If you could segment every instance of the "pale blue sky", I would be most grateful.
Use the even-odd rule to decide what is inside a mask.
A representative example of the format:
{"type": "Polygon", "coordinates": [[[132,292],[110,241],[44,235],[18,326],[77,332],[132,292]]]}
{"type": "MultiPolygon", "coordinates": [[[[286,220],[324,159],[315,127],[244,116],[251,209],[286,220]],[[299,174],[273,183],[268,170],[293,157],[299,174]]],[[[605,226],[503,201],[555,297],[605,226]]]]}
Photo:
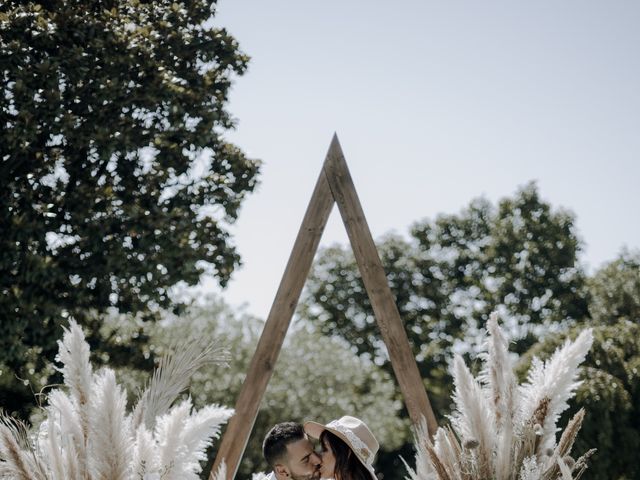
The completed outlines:
{"type": "MultiPolygon", "coordinates": [[[[249,312],[266,318],[333,132],[337,131],[374,238],[391,231],[406,233],[411,222],[440,213],[456,213],[473,198],[484,195],[494,202],[531,180],[537,180],[541,196],[555,206],[573,210],[586,248],[581,259],[591,270],[614,258],[623,246],[640,248],[640,223],[638,219],[640,168],[640,1],[448,1],[296,1],[220,0],[216,24],[227,27],[252,59],[248,72],[235,82],[229,108],[238,121],[238,129],[227,136],[251,156],[264,160],[260,188],[246,200],[233,233],[244,263],[223,295],[233,306],[247,302],[249,312]]],[[[336,209],[333,213],[321,245],[348,241],[336,209]]],[[[204,283],[206,289],[215,289],[211,281],[204,283]]]]}

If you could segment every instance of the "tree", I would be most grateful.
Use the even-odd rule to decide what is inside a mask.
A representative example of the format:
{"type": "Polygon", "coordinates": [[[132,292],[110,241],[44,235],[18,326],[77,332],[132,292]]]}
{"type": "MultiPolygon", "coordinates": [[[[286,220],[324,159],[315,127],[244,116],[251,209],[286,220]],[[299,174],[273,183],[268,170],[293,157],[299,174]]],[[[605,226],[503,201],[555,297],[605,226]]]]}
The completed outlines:
{"type": "MultiPolygon", "coordinates": [[[[531,346],[542,331],[559,322],[569,323],[588,315],[584,291],[584,275],[577,262],[580,244],[575,231],[573,214],[562,210],[555,210],[540,198],[535,184],[529,184],[517,192],[514,197],[501,200],[496,207],[484,199],[475,200],[458,215],[440,215],[434,222],[427,220],[414,224],[408,239],[390,235],[377,244],[386,274],[436,412],[447,412],[450,380],[446,365],[454,345],[465,346],[471,344],[492,311],[497,310],[509,321],[505,327],[516,341],[514,351],[521,353],[531,346]]],[[[307,283],[300,314],[327,334],[345,338],[363,356],[372,356],[389,367],[371,307],[350,249],[337,246],[321,251],[307,283]]]]}
{"type": "MultiPolygon", "coordinates": [[[[279,422],[312,420],[327,421],[349,414],[364,418],[386,451],[393,451],[409,441],[411,436],[408,421],[400,417],[402,402],[398,397],[392,377],[372,362],[357,356],[342,340],[329,338],[294,323],[289,331],[261,405],[255,425],[239,469],[239,478],[250,478],[252,473],[267,470],[261,451],[261,443],[269,428],[279,422]]],[[[151,337],[149,354],[160,355],[171,350],[176,338],[221,339],[230,352],[228,367],[216,367],[195,374],[189,391],[196,406],[214,403],[234,406],[264,324],[262,320],[233,311],[221,301],[211,297],[178,316],[168,313],[160,324],[145,327],[151,337]]],[[[386,473],[385,478],[401,480],[402,475],[399,465],[394,465],[390,455],[386,456],[382,452],[377,463],[377,469],[386,473]]],[[[127,342],[127,332],[136,333],[135,323],[124,317],[113,317],[102,329],[124,331],[123,342],[127,342]]],[[[128,370],[130,389],[134,392],[141,378],[140,372],[128,370]]]]}
{"type": "Polygon", "coordinates": [[[25,379],[52,360],[63,317],[72,316],[89,328],[89,342],[96,348],[99,314],[109,308],[150,318],[157,309],[173,306],[170,289],[180,281],[193,286],[204,271],[213,274],[224,286],[239,261],[227,227],[235,221],[241,202],[254,187],[260,166],[222,136],[234,124],[225,107],[232,78],[245,72],[248,57],[240,52],[236,40],[223,29],[210,27],[216,4],[208,1],[26,1],[9,0],[0,6],[0,71],[4,89],[0,101],[0,154],[0,367],[12,392],[2,391],[0,401],[13,410],[31,395],[6,378],[8,369],[25,379]]]}
{"type": "Polygon", "coordinates": [[[640,252],[623,251],[616,260],[610,262],[597,271],[588,283],[591,297],[589,303],[589,311],[594,321],[604,324],[615,324],[622,319],[630,320],[634,322],[640,322],[640,252]]]}

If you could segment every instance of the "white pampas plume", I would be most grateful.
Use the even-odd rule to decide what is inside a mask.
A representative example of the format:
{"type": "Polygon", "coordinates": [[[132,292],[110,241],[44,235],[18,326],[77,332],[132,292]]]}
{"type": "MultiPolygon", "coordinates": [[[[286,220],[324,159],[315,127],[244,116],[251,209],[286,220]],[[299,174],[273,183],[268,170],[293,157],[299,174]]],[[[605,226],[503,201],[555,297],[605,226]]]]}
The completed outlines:
{"type": "Polygon", "coordinates": [[[34,470],[32,461],[22,447],[27,439],[26,428],[22,423],[0,412],[0,460],[8,473],[7,478],[11,478],[17,480],[34,480],[42,477],[34,470]]]}
{"type": "Polygon", "coordinates": [[[490,315],[487,325],[487,331],[489,335],[486,341],[487,353],[482,357],[485,361],[484,367],[480,375],[480,380],[488,387],[492,400],[495,413],[495,421],[497,438],[496,443],[497,449],[494,461],[495,479],[500,480],[508,480],[511,475],[511,467],[513,451],[512,447],[513,441],[513,419],[515,412],[515,406],[517,394],[517,382],[509,356],[508,347],[508,342],[498,325],[498,318],[495,312],[490,315]]]}
{"type": "Polygon", "coordinates": [[[42,434],[40,440],[43,450],[44,456],[50,469],[51,480],[64,480],[68,477],[64,466],[65,460],[63,453],[64,451],[60,442],[59,425],[57,425],[53,418],[49,418],[41,424],[41,430],[42,434]]]}
{"type": "MultiPolygon", "coordinates": [[[[213,476],[211,480],[226,480],[227,472],[226,461],[222,460],[217,470],[213,476]]],[[[252,480],[263,480],[267,478],[266,473],[260,472],[252,475],[252,480]]]]}
{"type": "MultiPolygon", "coordinates": [[[[60,390],[53,390],[48,394],[47,418],[44,423],[53,427],[48,431],[57,436],[55,443],[59,445],[62,450],[57,454],[64,465],[67,476],[62,478],[76,478],[70,472],[77,472],[86,471],[85,438],[82,428],[82,422],[78,410],[73,401],[67,394],[60,390]]],[[[50,456],[56,455],[52,450],[50,456]]],[[[50,457],[49,463],[54,460],[50,457]]],[[[51,438],[49,442],[55,441],[51,438]]]]}
{"type": "Polygon", "coordinates": [[[460,356],[455,356],[452,369],[455,387],[453,397],[456,411],[449,417],[452,428],[439,428],[432,443],[425,424],[416,430],[416,470],[411,469],[403,459],[408,473],[408,480],[558,480],[560,474],[563,480],[579,480],[585,470],[592,450],[574,462],[568,455],[581,425],[584,412],[580,412],[570,421],[555,450],[541,445],[543,437],[553,443],[555,436],[555,424],[569,397],[573,395],[577,386],[576,378],[578,364],[583,361],[592,341],[591,330],[586,330],[573,342],[568,342],[558,349],[547,363],[534,359],[527,384],[518,387],[508,354],[508,343],[497,323],[497,317],[492,315],[487,325],[488,340],[485,344],[484,366],[478,380],[474,379],[460,356]]]}
{"type": "Polygon", "coordinates": [[[94,377],[93,388],[94,393],[90,407],[92,421],[90,435],[91,442],[89,456],[91,476],[97,479],[122,480],[127,479],[132,447],[132,434],[130,430],[130,420],[126,414],[126,395],[121,387],[117,385],[114,372],[110,369],[105,369],[94,377]]]}
{"type": "Polygon", "coordinates": [[[583,382],[577,381],[579,363],[583,362],[593,342],[592,329],[586,329],[573,341],[567,340],[561,348],[555,352],[549,360],[543,363],[536,359],[532,364],[526,383],[520,388],[521,402],[521,408],[517,427],[522,429],[525,423],[530,419],[541,400],[546,397],[550,400],[546,417],[543,426],[543,435],[540,442],[539,450],[543,451],[547,448],[553,447],[556,430],[555,426],[559,416],[568,406],[567,402],[574,394],[576,389],[583,382]]]}
{"type": "Polygon", "coordinates": [[[148,429],[153,429],[155,425],[155,420],[165,414],[181,392],[187,388],[190,380],[194,373],[205,365],[213,363],[224,363],[229,359],[226,351],[218,345],[203,346],[201,342],[189,341],[172,348],[170,353],[166,354],[161,358],[159,366],[155,369],[151,380],[148,386],[141,396],[134,410],[133,417],[133,425],[135,429],[143,421],[148,429]]]}
{"type": "Polygon", "coordinates": [[[78,458],[79,456],[74,443],[72,442],[67,442],[63,453],[64,455],[65,467],[67,475],[66,479],[73,479],[80,478],[80,468],[78,458]]]}
{"type": "Polygon", "coordinates": [[[441,462],[444,469],[451,480],[458,480],[458,469],[456,464],[457,460],[457,456],[451,454],[451,450],[449,447],[444,429],[440,428],[439,427],[434,438],[434,450],[441,462]]]}
{"type": "Polygon", "coordinates": [[[212,439],[219,435],[221,425],[227,421],[233,413],[233,409],[215,406],[208,406],[190,416],[192,406],[189,398],[173,408],[165,415],[158,420],[155,434],[159,447],[159,463],[160,469],[163,473],[163,479],[191,479],[196,480],[201,469],[199,461],[206,459],[205,450],[211,443],[212,439]]]}
{"type": "Polygon", "coordinates": [[[542,465],[540,464],[535,456],[531,456],[524,459],[520,472],[519,477],[520,480],[540,480],[542,473],[542,465]]]}
{"type": "Polygon", "coordinates": [[[557,457],[557,462],[562,476],[562,480],[572,480],[572,477],[571,470],[566,463],[563,458],[559,457],[557,457]]]}
{"type": "Polygon", "coordinates": [[[187,453],[183,461],[186,469],[197,473],[201,471],[199,460],[206,460],[205,452],[208,446],[212,444],[213,439],[218,438],[221,428],[233,414],[235,410],[215,405],[211,405],[203,408],[186,419],[185,424],[181,438],[181,443],[186,449],[187,453]]]}
{"type": "Polygon", "coordinates": [[[415,470],[408,465],[404,458],[400,457],[407,471],[408,475],[407,480],[437,480],[438,478],[429,457],[426,447],[427,442],[431,442],[430,441],[426,420],[423,416],[422,421],[415,429],[414,442],[416,448],[416,452],[415,456],[416,466],[415,470]]]}
{"type": "Polygon", "coordinates": [[[137,429],[132,455],[131,470],[134,480],[142,480],[154,472],[159,471],[160,467],[159,457],[157,452],[158,448],[151,432],[150,432],[142,425],[137,429]]]}
{"type": "Polygon", "coordinates": [[[48,396],[48,405],[46,408],[48,415],[47,422],[55,422],[59,430],[64,431],[73,438],[73,442],[80,443],[84,441],[84,434],[81,428],[81,420],[77,409],[72,400],[66,393],[61,390],[52,390],[48,396]]]}
{"type": "Polygon", "coordinates": [[[451,422],[463,441],[472,440],[478,441],[477,453],[479,458],[478,463],[479,474],[484,478],[492,478],[492,453],[494,448],[495,438],[494,417],[493,419],[494,410],[484,393],[480,385],[473,377],[461,357],[457,354],[454,358],[453,374],[455,387],[453,398],[457,410],[451,416],[451,422]]]}
{"type": "Polygon", "coordinates": [[[163,479],[170,480],[179,480],[183,474],[182,465],[185,454],[185,449],[182,445],[181,440],[183,431],[192,406],[190,399],[186,399],[157,420],[155,432],[155,437],[159,447],[159,459],[161,471],[163,472],[163,479]]]}
{"type": "Polygon", "coordinates": [[[199,461],[205,459],[205,450],[220,433],[220,427],[233,413],[232,409],[211,405],[192,413],[190,399],[172,408],[170,395],[177,395],[197,368],[211,361],[220,361],[219,348],[192,345],[182,349],[179,354],[161,364],[160,372],[146,394],[142,411],[148,416],[157,411],[168,410],[158,422],[154,417],[148,421],[157,427],[154,433],[141,422],[133,429],[133,417],[126,412],[126,396],[123,389],[116,383],[115,372],[107,368],[94,374],[89,361],[89,349],[82,331],[76,322],[72,322],[59,343],[60,351],[57,358],[63,364],[59,369],[63,374],[69,394],[61,389],[54,389],[49,393],[45,419],[31,438],[20,423],[0,413],[0,478],[10,480],[196,480],[201,469],[199,461]]]}
{"type": "Polygon", "coordinates": [[[91,388],[92,370],[89,357],[90,355],[90,349],[81,328],[74,320],[70,320],[68,329],[64,327],[64,333],[62,341],[58,341],[59,351],[55,359],[62,363],[62,367],[56,367],[63,375],[65,385],[69,388],[72,396],[78,403],[81,408],[89,402],[89,397],[91,388]]]}
{"type": "Polygon", "coordinates": [[[82,434],[82,440],[78,440],[76,444],[79,471],[82,478],[87,476],[86,468],[87,448],[90,421],[88,405],[90,401],[92,374],[92,369],[90,361],[90,349],[83,332],[79,325],[72,318],[69,323],[69,329],[65,328],[62,341],[58,341],[59,351],[56,357],[56,361],[61,362],[63,367],[56,367],[63,375],[64,383],[69,389],[79,417],[79,427],[82,434]]]}

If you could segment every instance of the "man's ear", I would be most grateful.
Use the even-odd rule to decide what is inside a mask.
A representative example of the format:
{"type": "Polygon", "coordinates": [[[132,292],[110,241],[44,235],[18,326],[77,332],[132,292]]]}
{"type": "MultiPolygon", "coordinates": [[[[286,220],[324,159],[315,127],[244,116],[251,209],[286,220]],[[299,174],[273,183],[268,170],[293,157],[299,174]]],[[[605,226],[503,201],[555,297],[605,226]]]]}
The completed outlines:
{"type": "Polygon", "coordinates": [[[290,477],[288,468],[285,465],[281,464],[275,464],[274,468],[274,472],[276,476],[279,480],[285,480],[289,478],[290,477]]]}

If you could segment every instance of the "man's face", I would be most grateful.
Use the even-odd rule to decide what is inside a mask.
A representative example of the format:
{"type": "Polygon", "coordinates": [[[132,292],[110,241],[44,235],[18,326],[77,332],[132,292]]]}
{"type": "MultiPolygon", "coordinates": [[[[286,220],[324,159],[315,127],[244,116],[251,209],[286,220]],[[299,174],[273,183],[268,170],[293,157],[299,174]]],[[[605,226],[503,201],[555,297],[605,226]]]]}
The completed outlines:
{"type": "Polygon", "coordinates": [[[280,465],[281,469],[276,468],[276,471],[281,474],[280,477],[288,475],[291,480],[320,480],[320,472],[321,460],[318,454],[314,450],[312,443],[306,437],[287,445],[287,453],[285,461],[280,465]]]}

